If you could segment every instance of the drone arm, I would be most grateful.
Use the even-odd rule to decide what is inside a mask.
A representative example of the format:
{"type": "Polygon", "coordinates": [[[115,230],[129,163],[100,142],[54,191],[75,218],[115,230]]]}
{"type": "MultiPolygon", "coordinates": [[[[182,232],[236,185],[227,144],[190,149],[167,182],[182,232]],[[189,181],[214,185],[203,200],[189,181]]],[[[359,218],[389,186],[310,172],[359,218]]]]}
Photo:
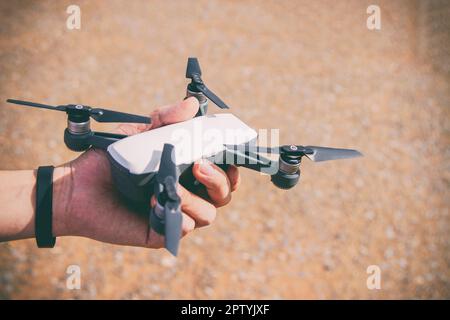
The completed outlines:
{"type": "Polygon", "coordinates": [[[223,155],[226,158],[224,159],[225,163],[229,163],[232,158],[232,164],[240,167],[244,167],[252,170],[261,172],[265,168],[269,168],[273,166],[274,162],[258,154],[251,152],[247,150],[243,151],[236,149],[229,149],[227,148],[223,155]]]}
{"type": "Polygon", "coordinates": [[[247,150],[245,152],[241,152],[238,150],[231,150],[227,149],[227,152],[233,154],[231,155],[236,156],[236,160],[235,165],[245,167],[257,171],[269,174],[271,178],[272,183],[279,188],[284,189],[289,189],[295,186],[298,182],[300,178],[300,171],[297,166],[296,172],[286,172],[280,166],[282,162],[278,161],[273,161],[254,153],[247,150]]]}
{"type": "Polygon", "coordinates": [[[128,135],[119,134],[104,132],[93,132],[96,136],[108,138],[118,140],[128,137],[128,135]]]}
{"type": "Polygon", "coordinates": [[[117,141],[126,137],[128,137],[125,135],[102,132],[92,132],[92,133],[87,140],[88,140],[88,144],[89,144],[93,147],[98,148],[105,149],[111,144],[117,141]]]}
{"type": "MultiPolygon", "coordinates": [[[[273,175],[277,173],[278,169],[278,162],[270,160],[258,154],[251,152],[248,150],[240,150],[228,148],[225,150],[209,159],[226,172],[230,164],[233,165],[246,168],[254,171],[261,172],[273,175]]],[[[192,172],[192,165],[184,170],[180,177],[179,183],[190,191],[203,197],[207,197],[206,189],[197,181],[192,172]]]]}

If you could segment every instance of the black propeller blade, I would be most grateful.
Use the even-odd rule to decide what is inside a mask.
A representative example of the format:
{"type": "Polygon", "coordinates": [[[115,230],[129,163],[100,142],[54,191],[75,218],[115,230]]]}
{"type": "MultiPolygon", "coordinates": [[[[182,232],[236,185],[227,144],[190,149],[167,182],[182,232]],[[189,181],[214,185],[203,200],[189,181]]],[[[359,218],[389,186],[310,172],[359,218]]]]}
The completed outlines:
{"type": "Polygon", "coordinates": [[[98,122],[116,122],[139,123],[144,123],[149,124],[152,120],[148,117],[142,116],[126,113],[115,111],[105,109],[95,108],[90,109],[90,116],[98,122]]]}
{"type": "Polygon", "coordinates": [[[161,156],[160,163],[157,175],[157,182],[163,185],[167,177],[172,177],[177,182],[177,171],[175,161],[175,155],[174,146],[171,144],[164,144],[163,150],[161,156]]]}
{"type": "Polygon", "coordinates": [[[359,151],[351,149],[330,148],[326,147],[310,146],[306,146],[305,149],[306,149],[305,154],[309,159],[315,162],[318,162],[331,160],[346,159],[360,157],[363,155],[359,151]],[[312,150],[312,153],[309,151],[312,150]]]}
{"type": "Polygon", "coordinates": [[[175,256],[177,255],[181,236],[182,226],[182,215],[180,209],[180,199],[176,192],[176,181],[170,176],[166,178],[164,186],[166,191],[168,195],[164,208],[165,222],[165,248],[175,256]]]}
{"type": "Polygon", "coordinates": [[[201,92],[214,103],[220,108],[225,109],[229,109],[229,107],[215,94],[206,86],[201,78],[201,71],[198,59],[194,57],[189,57],[186,70],[186,78],[192,79],[189,85],[189,90],[194,91],[201,92]]]}
{"type": "Polygon", "coordinates": [[[330,148],[326,147],[311,146],[307,146],[285,145],[286,146],[274,147],[257,147],[257,152],[270,153],[284,153],[295,156],[305,156],[314,162],[318,162],[331,160],[346,159],[350,158],[361,157],[362,155],[359,151],[351,149],[330,148]]]}
{"type": "Polygon", "coordinates": [[[209,89],[206,86],[202,85],[204,86],[199,86],[200,91],[204,93],[206,97],[207,97],[220,108],[223,109],[229,109],[229,107],[216,95],[209,89]]]}
{"type": "Polygon", "coordinates": [[[200,77],[202,73],[201,74],[201,69],[197,58],[193,57],[189,57],[188,59],[186,73],[186,78],[191,78],[191,79],[195,76],[193,75],[198,75],[198,77],[200,77]]]}
{"type": "Polygon", "coordinates": [[[48,105],[31,102],[12,99],[8,99],[7,102],[10,103],[27,106],[47,109],[59,111],[63,111],[70,115],[71,114],[86,114],[88,115],[98,122],[117,122],[140,123],[151,123],[151,119],[148,117],[136,115],[115,111],[99,108],[93,108],[88,106],[71,104],[67,105],[52,106],[48,105]]]}
{"type": "Polygon", "coordinates": [[[66,111],[65,107],[63,106],[57,106],[57,107],[44,104],[37,103],[19,100],[12,99],[8,99],[5,101],[9,103],[21,105],[47,109],[59,111],[66,111]]]}
{"type": "Polygon", "coordinates": [[[156,177],[157,181],[162,187],[162,191],[158,196],[158,201],[164,208],[164,218],[165,248],[175,256],[177,255],[181,236],[182,224],[182,214],[180,208],[181,200],[177,194],[176,190],[178,177],[175,161],[174,146],[170,144],[164,144],[160,162],[160,166],[156,177]]]}

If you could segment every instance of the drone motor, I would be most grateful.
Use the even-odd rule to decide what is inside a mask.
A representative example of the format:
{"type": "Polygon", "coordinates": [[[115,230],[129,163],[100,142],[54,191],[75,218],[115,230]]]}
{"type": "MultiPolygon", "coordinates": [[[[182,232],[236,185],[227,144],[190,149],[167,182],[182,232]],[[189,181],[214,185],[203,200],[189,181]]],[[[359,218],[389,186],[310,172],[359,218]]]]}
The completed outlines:
{"type": "Polygon", "coordinates": [[[285,147],[281,148],[278,165],[279,167],[278,172],[270,177],[273,184],[282,189],[289,189],[295,186],[298,182],[300,178],[300,171],[301,157],[303,156],[294,152],[298,150],[298,147],[294,145],[292,145],[285,147]]]}

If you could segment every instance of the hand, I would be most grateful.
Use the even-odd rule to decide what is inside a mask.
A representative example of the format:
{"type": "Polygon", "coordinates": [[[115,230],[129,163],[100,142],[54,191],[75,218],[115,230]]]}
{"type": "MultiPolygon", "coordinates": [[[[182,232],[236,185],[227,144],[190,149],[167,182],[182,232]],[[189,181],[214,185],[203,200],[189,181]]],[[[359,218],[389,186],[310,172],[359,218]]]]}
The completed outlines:
{"type": "MultiPolygon", "coordinates": [[[[125,204],[113,185],[109,162],[104,151],[97,149],[90,149],[71,162],[61,167],[55,168],[54,177],[54,215],[53,228],[55,236],[69,235],[86,237],[101,241],[115,244],[156,248],[164,247],[164,237],[149,228],[148,213],[144,216],[133,211],[125,204]]],[[[205,161],[194,164],[193,173],[197,180],[205,186],[208,194],[207,200],[202,198],[179,185],[178,192],[181,199],[181,208],[183,215],[182,234],[184,235],[196,228],[206,226],[212,223],[216,215],[216,208],[227,204],[231,199],[231,192],[237,188],[239,181],[239,174],[236,166],[230,166],[226,173],[215,165],[205,161]]],[[[138,125],[124,124],[118,127],[118,133],[130,135],[192,118],[198,110],[198,101],[192,97],[175,105],[158,108],[151,115],[152,125],[138,125]]],[[[152,199],[152,206],[156,201],[152,199]]]]}

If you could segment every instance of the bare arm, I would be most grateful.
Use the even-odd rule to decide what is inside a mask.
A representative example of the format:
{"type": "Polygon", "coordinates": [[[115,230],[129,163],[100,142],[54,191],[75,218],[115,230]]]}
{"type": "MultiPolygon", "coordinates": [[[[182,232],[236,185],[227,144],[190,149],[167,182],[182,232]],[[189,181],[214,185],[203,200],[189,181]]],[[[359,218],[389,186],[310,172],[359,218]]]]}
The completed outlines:
{"type": "MultiPolygon", "coordinates": [[[[36,170],[22,170],[14,171],[10,171],[0,171],[0,203],[2,204],[0,212],[0,241],[18,240],[35,237],[34,227],[35,205],[35,194],[36,170]]],[[[53,231],[55,236],[59,236],[66,235],[62,214],[64,208],[60,208],[60,204],[64,203],[64,190],[63,179],[65,171],[63,167],[55,168],[53,178],[54,183],[53,188],[53,231]]]]}

